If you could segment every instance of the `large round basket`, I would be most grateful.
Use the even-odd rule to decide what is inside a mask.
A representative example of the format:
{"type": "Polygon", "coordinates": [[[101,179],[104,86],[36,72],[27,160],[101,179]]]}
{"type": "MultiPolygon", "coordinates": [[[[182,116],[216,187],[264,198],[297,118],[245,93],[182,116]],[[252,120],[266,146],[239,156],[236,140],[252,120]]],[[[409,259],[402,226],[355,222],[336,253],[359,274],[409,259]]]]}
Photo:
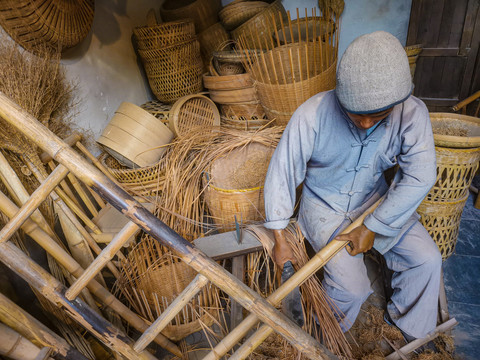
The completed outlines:
{"type": "Polygon", "coordinates": [[[250,143],[249,145],[234,150],[227,155],[215,161],[205,178],[207,184],[205,192],[205,199],[209,212],[220,231],[228,231],[236,228],[235,221],[239,224],[246,224],[258,221],[264,220],[264,210],[263,185],[270,159],[275,149],[258,143],[250,143]]]}
{"type": "MultiPolygon", "coordinates": [[[[159,245],[157,241],[147,236],[135,248],[131,250],[126,261],[122,263],[121,274],[117,287],[125,297],[127,302],[139,313],[146,317],[152,322],[164,311],[196,276],[196,271],[159,245]]],[[[161,333],[174,341],[178,341],[195,332],[202,330],[204,326],[210,326],[218,316],[220,305],[217,287],[207,284],[174,318],[161,333]]]]}
{"type": "Polygon", "coordinates": [[[169,121],[170,127],[177,136],[181,137],[188,133],[195,127],[209,127],[220,126],[220,115],[217,107],[213,101],[204,95],[199,94],[195,94],[179,98],[172,107],[170,112],[169,121]]]}
{"type": "Polygon", "coordinates": [[[124,101],[117,110],[99,138],[97,142],[104,146],[106,151],[124,165],[131,167],[143,167],[152,165],[158,162],[166,150],[166,146],[173,139],[174,135],[162,122],[150,114],[146,111],[135,105],[124,101]]]}
{"type": "Polygon", "coordinates": [[[434,137],[435,145],[438,146],[452,148],[471,148],[480,147],[480,119],[476,117],[452,113],[430,113],[430,115],[434,137]]]}
{"type": "Polygon", "coordinates": [[[437,245],[442,255],[443,260],[449,257],[454,251],[456,245],[461,217],[468,195],[459,200],[451,202],[441,202],[424,200],[417,209],[417,212],[421,217],[420,221],[427,230],[437,245]]]}
{"type": "Polygon", "coordinates": [[[243,1],[245,2],[232,3],[228,4],[219,12],[219,16],[221,21],[227,30],[232,30],[236,28],[260,12],[264,9],[270,5],[266,2],[260,1],[243,1]]]}
{"type": "Polygon", "coordinates": [[[175,21],[158,24],[154,26],[147,26],[137,27],[133,29],[134,34],[136,38],[139,49],[144,50],[148,50],[157,49],[194,39],[195,37],[195,25],[191,19],[184,19],[175,21]]]}
{"type": "Polygon", "coordinates": [[[221,118],[221,126],[225,128],[235,129],[247,131],[255,131],[261,129],[270,125],[271,121],[267,119],[263,118],[235,118],[237,117],[231,118],[223,116],[221,118]]]}
{"type": "Polygon", "coordinates": [[[61,50],[75,46],[86,37],[92,25],[94,14],[94,0],[5,0],[0,2],[0,24],[7,33],[19,44],[26,49],[35,52],[39,46],[46,46],[53,51],[61,50]]]}
{"type": "Polygon", "coordinates": [[[480,155],[480,148],[464,149],[460,149],[436,147],[437,171],[437,179],[435,184],[427,195],[425,200],[440,202],[455,202],[465,197],[468,193],[471,183],[479,165],[480,155]]]}
{"type": "Polygon", "coordinates": [[[188,18],[192,19],[195,24],[196,34],[200,33],[212,25],[218,22],[218,14],[221,8],[221,0],[165,0],[160,7],[160,12],[161,16],[164,21],[171,21],[188,18]]]}
{"type": "Polygon", "coordinates": [[[294,42],[318,40],[319,38],[325,41],[326,37],[332,37],[335,30],[335,23],[332,21],[328,21],[321,17],[315,17],[311,17],[296,19],[291,21],[291,28],[289,24],[287,24],[282,28],[275,31],[272,35],[276,41],[278,36],[279,43],[283,45],[294,42]]]}

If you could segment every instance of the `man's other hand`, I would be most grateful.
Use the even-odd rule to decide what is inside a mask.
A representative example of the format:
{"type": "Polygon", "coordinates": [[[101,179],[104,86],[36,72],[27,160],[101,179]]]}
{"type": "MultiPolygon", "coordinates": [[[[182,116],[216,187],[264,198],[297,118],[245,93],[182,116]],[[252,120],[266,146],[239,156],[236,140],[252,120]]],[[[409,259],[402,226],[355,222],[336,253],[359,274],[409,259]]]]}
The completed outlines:
{"type": "Polygon", "coordinates": [[[286,240],[285,235],[285,230],[274,230],[275,242],[272,252],[272,258],[276,265],[282,270],[284,265],[287,261],[291,261],[293,265],[297,262],[294,256],[293,251],[291,247],[286,240]]]}
{"type": "Polygon", "coordinates": [[[375,233],[369,230],[366,226],[362,224],[347,234],[340,235],[335,238],[335,240],[342,241],[347,241],[349,242],[346,248],[347,252],[352,256],[362,253],[366,252],[372,248],[374,243],[375,233]]]}

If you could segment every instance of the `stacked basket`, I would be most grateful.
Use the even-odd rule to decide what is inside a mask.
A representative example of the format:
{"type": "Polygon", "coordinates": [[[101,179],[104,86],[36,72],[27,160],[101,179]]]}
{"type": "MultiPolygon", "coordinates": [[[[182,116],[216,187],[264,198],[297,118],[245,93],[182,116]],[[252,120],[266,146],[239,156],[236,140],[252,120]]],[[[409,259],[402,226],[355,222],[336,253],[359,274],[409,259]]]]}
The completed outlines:
{"type": "Polygon", "coordinates": [[[138,51],[142,60],[152,91],[159,100],[168,103],[173,102],[183,96],[199,92],[203,89],[201,76],[203,66],[200,54],[200,45],[195,36],[195,28],[192,20],[186,19],[159,24],[151,26],[138,27],[133,30],[137,41],[138,51]]]}
{"type": "Polygon", "coordinates": [[[423,48],[421,44],[415,44],[417,45],[413,45],[405,47],[405,50],[407,54],[409,62],[410,70],[412,78],[413,80],[414,76],[416,67],[416,63],[419,56],[423,48]]]}
{"type": "Polygon", "coordinates": [[[469,188],[479,164],[480,156],[480,119],[468,116],[448,113],[430,113],[434,134],[437,163],[437,181],[417,210],[421,217],[421,221],[438,246],[444,260],[450,256],[454,251],[457,239],[461,215],[469,194],[469,188]]]}

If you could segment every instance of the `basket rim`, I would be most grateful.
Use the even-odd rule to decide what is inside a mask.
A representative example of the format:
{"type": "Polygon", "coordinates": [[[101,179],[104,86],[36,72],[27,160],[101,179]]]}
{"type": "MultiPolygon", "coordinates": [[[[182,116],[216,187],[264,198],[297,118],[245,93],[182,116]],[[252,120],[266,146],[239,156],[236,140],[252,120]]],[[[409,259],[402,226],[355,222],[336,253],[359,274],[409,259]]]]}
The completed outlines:
{"type": "MultiPolygon", "coordinates": [[[[433,133],[435,145],[439,147],[451,148],[464,149],[469,149],[473,148],[480,147],[480,135],[476,136],[465,136],[443,135],[433,133]]],[[[432,125],[436,121],[441,121],[442,118],[454,119],[454,121],[461,122],[480,127],[480,118],[478,118],[471,116],[460,114],[444,112],[431,112],[429,113],[432,125]]]]}

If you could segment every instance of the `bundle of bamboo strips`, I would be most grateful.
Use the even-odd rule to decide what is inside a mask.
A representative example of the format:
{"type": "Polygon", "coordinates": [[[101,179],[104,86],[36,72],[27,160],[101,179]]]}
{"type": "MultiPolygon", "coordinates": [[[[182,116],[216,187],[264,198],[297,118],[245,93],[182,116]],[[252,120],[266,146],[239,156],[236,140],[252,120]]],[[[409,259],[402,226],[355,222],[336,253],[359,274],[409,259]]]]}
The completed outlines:
{"type": "Polygon", "coordinates": [[[238,40],[238,48],[247,54],[244,65],[254,81],[260,101],[270,120],[276,119],[277,124],[286,125],[296,108],[316,93],[333,89],[335,85],[335,80],[338,45],[339,24],[335,13],[325,10],[318,17],[315,8],[310,18],[305,8],[305,18],[301,18],[297,8],[297,20],[292,22],[289,11],[287,24],[279,17],[272,16],[273,33],[260,35],[256,33],[243,34],[238,40]],[[252,49],[251,38],[254,42],[253,49],[264,49],[264,51],[246,51],[252,49]]]}

